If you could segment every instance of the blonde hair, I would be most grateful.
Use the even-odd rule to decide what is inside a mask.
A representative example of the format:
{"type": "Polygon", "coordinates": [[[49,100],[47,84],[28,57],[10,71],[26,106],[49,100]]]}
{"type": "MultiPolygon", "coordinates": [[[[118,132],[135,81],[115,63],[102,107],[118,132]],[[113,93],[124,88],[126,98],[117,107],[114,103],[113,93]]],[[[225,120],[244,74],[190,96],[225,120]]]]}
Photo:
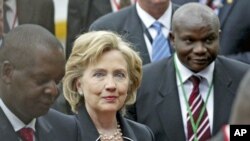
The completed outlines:
{"type": "Polygon", "coordinates": [[[66,71],[65,75],[63,79],[63,87],[64,95],[66,99],[69,103],[73,112],[77,113],[79,104],[84,101],[84,97],[80,96],[80,95],[77,91],[76,84],[76,80],[83,75],[84,70],[88,67],[89,64],[95,64],[98,60],[105,52],[113,50],[117,50],[121,52],[128,65],[128,72],[130,81],[128,91],[128,95],[125,101],[125,103],[121,110],[124,115],[126,105],[129,105],[134,103],[136,99],[136,92],[138,87],[140,86],[142,74],[142,62],[137,52],[132,49],[133,47],[131,44],[125,41],[118,35],[112,32],[108,31],[93,31],[81,35],[75,40],[74,44],[73,49],[66,64],[66,71]]]}

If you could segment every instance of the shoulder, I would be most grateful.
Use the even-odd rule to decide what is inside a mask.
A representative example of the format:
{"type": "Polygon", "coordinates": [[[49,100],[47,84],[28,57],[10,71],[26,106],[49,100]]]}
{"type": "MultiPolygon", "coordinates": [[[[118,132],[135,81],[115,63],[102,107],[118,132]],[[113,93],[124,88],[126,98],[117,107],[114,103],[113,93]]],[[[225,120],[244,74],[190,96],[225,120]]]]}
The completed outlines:
{"type": "Polygon", "coordinates": [[[145,73],[145,75],[150,74],[154,75],[154,74],[158,76],[159,74],[160,73],[166,69],[168,68],[166,67],[174,67],[172,66],[173,62],[173,57],[168,57],[170,58],[166,58],[161,60],[157,62],[153,62],[145,65],[143,67],[143,73],[145,73]]]}
{"type": "Polygon", "coordinates": [[[44,120],[42,121],[46,121],[54,125],[65,126],[76,126],[77,122],[75,117],[71,115],[67,115],[57,111],[53,109],[50,109],[46,115],[40,117],[39,119],[44,120]]]}
{"type": "Polygon", "coordinates": [[[115,12],[109,13],[99,18],[91,24],[90,29],[91,30],[97,30],[101,27],[108,27],[115,26],[119,26],[123,25],[123,23],[125,19],[131,17],[127,15],[131,15],[129,14],[133,15],[137,14],[132,12],[135,11],[135,6],[130,6],[128,7],[123,9],[117,12],[115,12]]]}
{"type": "Polygon", "coordinates": [[[221,64],[227,68],[229,70],[235,70],[244,71],[244,72],[248,70],[250,67],[250,65],[243,62],[242,62],[232,59],[221,56],[218,56],[217,59],[217,63],[215,63],[221,65],[221,64]]]}
{"type": "Polygon", "coordinates": [[[133,131],[138,140],[151,141],[155,140],[154,139],[154,136],[152,131],[149,127],[145,125],[125,118],[125,121],[133,131]]]}
{"type": "Polygon", "coordinates": [[[70,115],[67,115],[54,110],[55,109],[50,109],[48,113],[45,115],[38,118],[37,119],[38,132],[41,133],[42,133],[48,130],[49,132],[49,130],[53,131],[53,138],[55,138],[61,141],[66,141],[70,140],[75,141],[81,139],[80,130],[79,124],[74,116],[70,115]]]}

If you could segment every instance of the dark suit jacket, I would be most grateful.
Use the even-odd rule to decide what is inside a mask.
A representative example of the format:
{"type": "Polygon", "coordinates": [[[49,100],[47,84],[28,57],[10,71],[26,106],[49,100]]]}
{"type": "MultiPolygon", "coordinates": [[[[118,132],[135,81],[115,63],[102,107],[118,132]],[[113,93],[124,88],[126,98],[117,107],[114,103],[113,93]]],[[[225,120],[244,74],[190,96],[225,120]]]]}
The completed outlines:
{"type": "MultiPolygon", "coordinates": [[[[95,21],[90,27],[90,30],[108,30],[116,32],[119,34],[123,35],[127,40],[134,44],[135,48],[135,50],[139,52],[144,64],[151,63],[150,58],[145,41],[144,36],[144,26],[142,22],[137,13],[135,4],[134,5],[127,8],[125,8],[115,13],[111,13],[104,16],[95,21]]],[[[173,4],[173,13],[178,7],[177,5],[173,4]]]]}
{"type": "MultiPolygon", "coordinates": [[[[76,119],[72,116],[70,117],[66,115],[60,113],[56,111],[51,109],[47,114],[38,118],[37,117],[36,126],[36,131],[35,136],[36,134],[37,141],[79,141],[81,140],[80,135],[80,130],[79,125],[76,119]]],[[[17,135],[8,119],[7,118],[1,108],[0,109],[0,139],[4,139],[4,141],[19,141],[18,135],[17,135]]]]}
{"type": "Polygon", "coordinates": [[[223,135],[223,131],[219,131],[216,135],[217,136],[212,137],[209,141],[227,141],[225,138],[224,133],[223,135]]]}
{"type": "MultiPolygon", "coordinates": [[[[155,137],[157,141],[185,141],[185,136],[180,104],[178,93],[178,89],[176,85],[176,74],[174,66],[173,57],[158,62],[146,65],[143,69],[143,74],[142,83],[137,95],[137,100],[135,105],[131,106],[128,110],[128,116],[134,120],[149,126],[154,133],[155,137]]],[[[231,106],[235,96],[238,85],[240,81],[244,74],[250,67],[249,65],[244,63],[223,57],[218,57],[215,62],[215,68],[213,76],[214,78],[214,117],[212,133],[214,135],[220,129],[222,125],[225,125],[228,121],[231,109],[231,106]]]]}
{"type": "Polygon", "coordinates": [[[54,34],[55,32],[54,13],[54,5],[53,0],[17,0],[17,11],[19,23],[20,25],[23,24],[29,23],[32,24],[37,24],[42,26],[49,30],[50,32],[54,34]]]}
{"type": "MultiPolygon", "coordinates": [[[[230,57],[247,63],[250,64],[250,18],[246,18],[250,16],[250,1],[248,0],[233,0],[233,4],[229,4],[224,0],[223,4],[224,6],[220,9],[219,16],[218,14],[221,24],[221,31],[222,29],[220,43],[221,43],[220,54],[225,55],[230,57]]],[[[198,2],[198,0],[171,0],[174,2],[178,4],[183,4],[189,2],[198,2]]]]}
{"type": "MultiPolygon", "coordinates": [[[[121,127],[122,133],[125,140],[123,141],[154,141],[154,137],[152,131],[146,126],[139,123],[137,123],[128,119],[126,119],[119,114],[117,114],[117,118],[121,127]]],[[[80,123],[81,127],[82,139],[86,140],[87,141],[97,141],[99,136],[99,134],[95,126],[86,109],[83,105],[79,110],[79,114],[76,115],[80,123]]]]}
{"type": "Polygon", "coordinates": [[[112,12],[112,10],[110,0],[69,0],[68,6],[67,31],[66,50],[66,58],[68,58],[71,52],[72,48],[73,42],[80,33],[84,33],[87,31],[88,31],[89,26],[98,18],[108,13],[112,12]]]}

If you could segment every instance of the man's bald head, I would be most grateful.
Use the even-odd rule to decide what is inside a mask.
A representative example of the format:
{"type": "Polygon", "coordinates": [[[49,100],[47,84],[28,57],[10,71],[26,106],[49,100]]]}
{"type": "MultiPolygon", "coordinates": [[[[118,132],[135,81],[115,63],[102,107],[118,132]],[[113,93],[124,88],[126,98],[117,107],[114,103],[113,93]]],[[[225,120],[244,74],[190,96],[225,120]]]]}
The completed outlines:
{"type": "Polygon", "coordinates": [[[220,25],[220,23],[218,17],[211,8],[210,8],[205,5],[197,3],[188,3],[184,5],[177,9],[178,10],[174,13],[172,21],[172,26],[173,32],[179,28],[186,25],[194,25],[194,26],[201,23],[207,23],[211,24],[216,27],[219,31],[220,25]]]}
{"type": "Polygon", "coordinates": [[[35,57],[36,57],[38,50],[44,49],[53,51],[54,50],[59,50],[63,53],[63,48],[61,44],[56,37],[47,30],[44,28],[38,25],[29,24],[25,24],[17,27],[9,32],[4,38],[2,47],[0,49],[0,62],[3,62],[4,60],[8,60],[13,63],[14,63],[16,67],[24,65],[32,64],[35,57]]]}

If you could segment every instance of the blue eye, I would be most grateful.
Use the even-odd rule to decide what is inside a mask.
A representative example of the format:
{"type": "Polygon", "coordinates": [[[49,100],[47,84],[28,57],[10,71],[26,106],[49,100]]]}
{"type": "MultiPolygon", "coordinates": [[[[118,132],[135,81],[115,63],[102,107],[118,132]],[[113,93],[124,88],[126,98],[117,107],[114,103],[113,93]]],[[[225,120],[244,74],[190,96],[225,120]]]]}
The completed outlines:
{"type": "Polygon", "coordinates": [[[100,77],[104,76],[104,73],[98,72],[96,74],[95,72],[93,76],[96,77],[100,77]]]}
{"type": "Polygon", "coordinates": [[[116,73],[115,76],[121,78],[125,78],[125,74],[123,73],[116,73]]]}

